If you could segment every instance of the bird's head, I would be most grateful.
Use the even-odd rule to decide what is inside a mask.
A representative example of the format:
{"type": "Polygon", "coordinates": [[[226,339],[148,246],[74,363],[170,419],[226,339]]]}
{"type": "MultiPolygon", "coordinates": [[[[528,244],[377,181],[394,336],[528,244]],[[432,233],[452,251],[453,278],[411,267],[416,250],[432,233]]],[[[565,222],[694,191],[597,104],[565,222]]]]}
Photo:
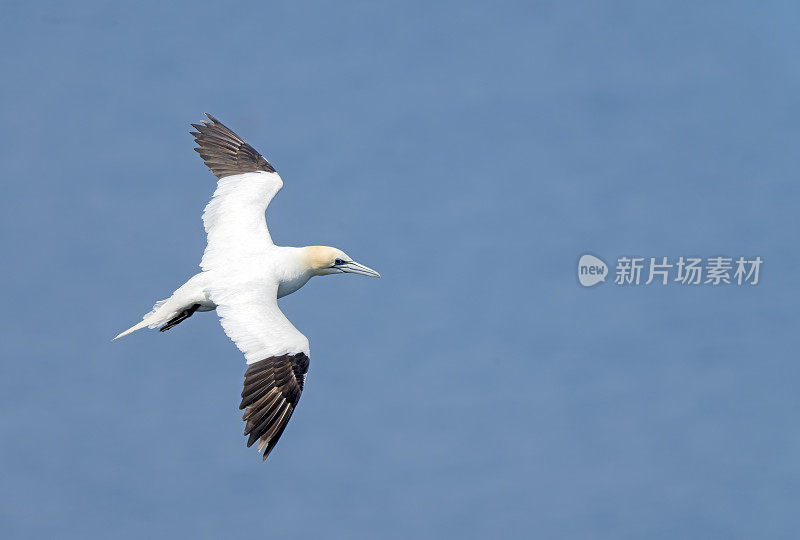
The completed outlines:
{"type": "Polygon", "coordinates": [[[336,248],[325,246],[312,246],[304,248],[304,253],[308,266],[315,275],[324,275],[344,273],[350,273],[359,274],[372,277],[381,277],[379,273],[361,264],[356,262],[344,252],[336,248]]]}

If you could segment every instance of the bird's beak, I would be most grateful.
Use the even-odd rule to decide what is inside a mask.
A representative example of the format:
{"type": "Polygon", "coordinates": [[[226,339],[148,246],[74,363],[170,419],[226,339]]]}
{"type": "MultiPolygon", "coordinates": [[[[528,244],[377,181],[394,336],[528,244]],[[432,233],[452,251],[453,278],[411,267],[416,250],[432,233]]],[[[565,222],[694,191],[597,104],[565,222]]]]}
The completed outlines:
{"type": "Polygon", "coordinates": [[[380,278],[381,276],[378,272],[363,265],[354,261],[353,261],[340,265],[336,267],[345,273],[351,273],[380,278]]]}

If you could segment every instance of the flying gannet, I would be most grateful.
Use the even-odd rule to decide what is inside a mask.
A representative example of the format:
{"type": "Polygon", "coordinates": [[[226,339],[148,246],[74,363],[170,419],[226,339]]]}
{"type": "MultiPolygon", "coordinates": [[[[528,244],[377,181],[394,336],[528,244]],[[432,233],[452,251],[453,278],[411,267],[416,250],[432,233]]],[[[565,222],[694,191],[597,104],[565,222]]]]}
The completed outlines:
{"type": "Polygon", "coordinates": [[[309,344],[307,338],[295,328],[279,309],[277,299],[297,291],[313,276],[348,273],[379,277],[379,273],[356,262],[341,250],[327,246],[287,247],[273,245],[266,223],[265,214],[267,206],[284,184],[269,162],[235,133],[212,116],[206,113],[209,121],[192,125],[197,131],[191,133],[199,147],[195,149],[218,180],[217,187],[202,216],[207,237],[207,244],[200,265],[202,270],[177,289],[169,298],[157,302],[141,322],[117,335],[116,339],[145,327],[169,330],[197,312],[216,310],[224,331],[244,355],[247,364],[240,408],[245,410],[243,417],[248,448],[258,439],[258,450],[266,461],[290,420],[301,394],[309,365],[309,344]]]}

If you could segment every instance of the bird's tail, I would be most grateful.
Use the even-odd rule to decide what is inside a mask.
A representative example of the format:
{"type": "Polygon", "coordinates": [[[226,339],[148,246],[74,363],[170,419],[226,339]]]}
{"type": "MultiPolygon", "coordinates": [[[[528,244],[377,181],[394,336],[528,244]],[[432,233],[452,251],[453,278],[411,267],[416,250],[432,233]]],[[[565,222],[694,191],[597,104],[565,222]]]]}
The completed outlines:
{"type": "Polygon", "coordinates": [[[112,339],[112,341],[127,335],[148,325],[146,320],[139,323],[120,333],[112,339]]]}
{"type": "Polygon", "coordinates": [[[151,311],[144,316],[142,321],[139,323],[122,332],[112,339],[112,341],[127,335],[142,328],[147,327],[154,328],[162,324],[174,314],[170,311],[168,312],[164,308],[166,303],[169,299],[157,301],[151,311]]]}

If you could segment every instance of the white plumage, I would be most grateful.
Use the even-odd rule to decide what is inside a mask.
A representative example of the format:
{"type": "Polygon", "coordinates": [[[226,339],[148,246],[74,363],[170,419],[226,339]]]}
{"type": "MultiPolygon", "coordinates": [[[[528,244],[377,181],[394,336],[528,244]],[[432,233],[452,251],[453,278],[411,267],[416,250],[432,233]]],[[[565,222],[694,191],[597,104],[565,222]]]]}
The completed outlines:
{"type": "Polygon", "coordinates": [[[380,277],[378,273],[354,261],[341,250],[323,246],[314,246],[301,248],[274,246],[266,224],[265,211],[270,202],[283,185],[281,178],[267,160],[222,123],[208,114],[210,122],[194,125],[198,152],[219,180],[215,191],[202,216],[208,241],[200,265],[202,270],[177,289],[169,298],[158,302],[140,323],[119,334],[116,339],[144,327],[170,329],[197,312],[216,310],[225,332],[244,355],[248,366],[240,408],[246,409],[243,419],[247,422],[245,434],[250,436],[248,446],[259,440],[259,452],[266,446],[263,457],[267,457],[285,428],[300,396],[308,367],[309,345],[307,338],[295,328],[278,307],[277,299],[298,290],[313,276],[341,273],[352,273],[380,277]]]}
{"type": "Polygon", "coordinates": [[[212,199],[204,209],[203,220],[208,242],[200,266],[204,271],[227,265],[232,260],[244,260],[265,255],[273,245],[265,220],[265,211],[271,200],[284,185],[279,174],[259,171],[231,176],[220,179],[212,199]]]}

